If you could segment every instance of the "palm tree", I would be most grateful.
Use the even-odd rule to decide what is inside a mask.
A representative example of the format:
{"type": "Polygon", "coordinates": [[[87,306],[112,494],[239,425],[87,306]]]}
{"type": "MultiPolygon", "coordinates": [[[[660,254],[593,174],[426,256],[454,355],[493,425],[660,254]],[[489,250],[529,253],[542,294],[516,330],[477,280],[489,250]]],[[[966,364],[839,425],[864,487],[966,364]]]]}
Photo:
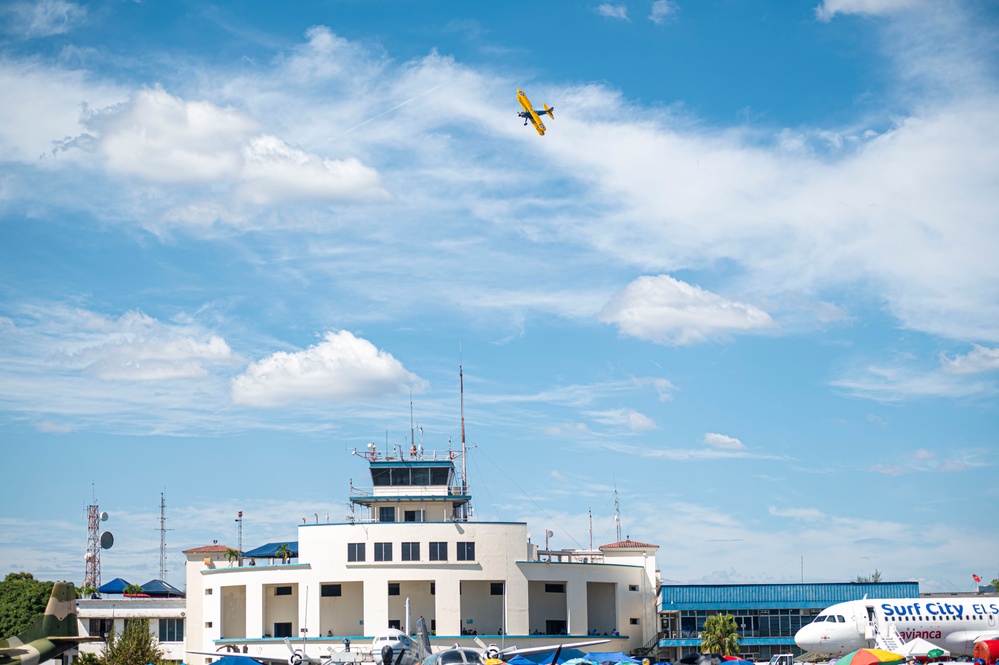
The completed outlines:
{"type": "Polygon", "coordinates": [[[279,546],[275,549],[275,553],[282,558],[283,563],[287,563],[288,559],[290,559],[292,555],[292,552],[289,544],[286,543],[279,546]]]}
{"type": "Polygon", "coordinates": [[[706,653],[719,653],[723,655],[739,655],[739,642],[741,638],[733,615],[727,614],[715,614],[706,618],[701,634],[701,652],[706,653]]]}
{"type": "Polygon", "coordinates": [[[230,567],[232,567],[233,563],[239,560],[242,554],[237,550],[233,548],[228,548],[225,553],[227,559],[229,563],[230,567]]]}
{"type": "Polygon", "coordinates": [[[124,587],[123,594],[127,596],[130,595],[134,596],[142,593],[143,589],[141,586],[131,583],[124,587]]]}

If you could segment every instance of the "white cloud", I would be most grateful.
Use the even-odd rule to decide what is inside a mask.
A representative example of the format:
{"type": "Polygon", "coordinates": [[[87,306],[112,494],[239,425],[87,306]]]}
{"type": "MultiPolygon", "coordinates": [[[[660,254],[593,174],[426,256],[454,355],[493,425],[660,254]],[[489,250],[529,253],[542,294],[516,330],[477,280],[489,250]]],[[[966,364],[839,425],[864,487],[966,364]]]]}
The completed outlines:
{"type": "Polygon", "coordinates": [[[721,450],[734,451],[745,450],[745,445],[739,439],[725,435],[716,433],[707,433],[702,436],[702,442],[713,448],[721,450]]]}
{"type": "Polygon", "coordinates": [[[358,200],[384,198],[388,195],[382,187],[378,173],[355,158],[339,160],[324,159],[288,145],[273,136],[255,137],[243,150],[245,165],[242,175],[241,197],[259,205],[266,205],[289,200],[358,200]]]}
{"type": "Polygon", "coordinates": [[[997,388],[993,382],[964,380],[955,373],[920,369],[916,364],[899,361],[893,364],[872,364],[846,372],[842,376],[831,381],[831,385],[853,396],[884,402],[897,402],[912,399],[943,397],[952,398],[996,394],[997,388]]]}
{"type": "Polygon", "coordinates": [[[9,21],[3,31],[9,34],[13,34],[25,39],[48,37],[69,32],[85,21],[87,16],[86,7],[63,0],[38,0],[34,2],[14,2],[0,10],[0,17],[6,17],[9,21]]]}
{"type": "Polygon", "coordinates": [[[618,4],[603,3],[596,7],[596,12],[602,16],[615,19],[628,21],[630,20],[627,15],[627,6],[618,4]]]}
{"type": "Polygon", "coordinates": [[[678,4],[673,0],[655,0],[652,4],[648,19],[657,25],[665,23],[669,17],[678,11],[678,4]]]}
{"type": "MultiPolygon", "coordinates": [[[[103,155],[108,169],[119,174],[137,177],[152,183],[179,185],[226,185],[235,188],[235,199],[263,206],[290,201],[355,201],[386,198],[378,173],[355,158],[327,159],[290,145],[275,136],[263,133],[259,122],[244,112],[203,101],[186,101],[158,87],[137,92],[129,103],[116,105],[88,115],[84,120],[90,132],[64,144],[64,148],[95,149],[103,155]]],[[[187,213],[175,213],[177,219],[188,219],[187,213]]],[[[226,220],[227,216],[214,216],[212,220],[226,220]]],[[[203,209],[212,208],[211,204],[197,204],[203,209]]]]}
{"type": "Polygon", "coordinates": [[[987,465],[979,451],[959,451],[949,450],[946,459],[939,459],[936,453],[928,449],[920,448],[903,458],[894,460],[890,463],[872,465],[869,470],[876,473],[895,476],[913,473],[956,473],[966,471],[987,465]]]}
{"type": "Polygon", "coordinates": [[[116,318],[80,310],[79,327],[75,338],[66,340],[64,351],[54,357],[55,361],[105,381],[160,381],[201,378],[209,374],[206,366],[216,364],[232,366],[241,362],[222,338],[216,335],[191,336],[194,331],[190,327],[166,325],[140,311],[130,311],[116,318]]]}
{"type": "Polygon", "coordinates": [[[941,354],[941,370],[949,374],[974,374],[999,370],[999,347],[993,348],[985,347],[975,344],[972,350],[966,354],[949,357],[941,354]]]}
{"type": "Polygon", "coordinates": [[[830,21],[837,13],[846,14],[857,14],[871,16],[889,16],[928,4],[929,0],[824,0],[815,8],[816,16],[823,21],[830,21]]]}
{"type": "Polygon", "coordinates": [[[226,388],[229,378],[243,362],[220,334],[185,314],[177,314],[172,321],[162,321],[135,309],[116,316],[79,307],[43,302],[10,307],[9,326],[0,326],[0,407],[32,424],[38,431],[54,433],[95,428],[101,432],[156,433],[213,432],[230,403],[226,388]]]}
{"type": "Polygon", "coordinates": [[[316,400],[332,402],[356,401],[402,391],[408,386],[422,389],[425,382],[409,371],[392,355],[375,347],[371,342],[356,337],[348,331],[326,332],[324,340],[300,352],[277,352],[252,364],[231,382],[233,401],[238,404],[265,407],[277,407],[304,400],[316,400]]]}
{"type": "Polygon", "coordinates": [[[590,415],[596,420],[604,424],[625,426],[632,431],[650,431],[658,428],[654,420],[643,414],[637,411],[629,409],[616,409],[611,410],[592,412],[590,415]]]}
{"type": "Polygon", "coordinates": [[[652,277],[644,276],[635,280],[606,304],[598,317],[602,322],[616,324],[621,333],[663,344],[682,345],[706,341],[712,338],[735,332],[744,332],[772,327],[773,322],[769,315],[755,306],[723,298],[715,294],[665,275],[652,277]]]}

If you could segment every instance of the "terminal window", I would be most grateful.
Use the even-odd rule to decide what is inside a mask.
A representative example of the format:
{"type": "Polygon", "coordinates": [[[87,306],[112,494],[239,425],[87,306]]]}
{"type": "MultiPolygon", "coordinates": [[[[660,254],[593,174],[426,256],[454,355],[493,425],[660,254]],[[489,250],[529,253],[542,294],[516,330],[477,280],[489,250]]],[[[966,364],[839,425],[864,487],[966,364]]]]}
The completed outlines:
{"type": "Polygon", "coordinates": [[[275,588],[275,596],[292,596],[292,586],[279,586],[275,588]]]}
{"type": "Polygon", "coordinates": [[[545,593],[565,593],[565,587],[564,583],[545,583],[545,593]]]}
{"type": "Polygon", "coordinates": [[[159,620],[159,642],[180,642],[184,641],[184,619],[180,618],[167,618],[159,620]]]}
{"type": "Polygon", "coordinates": [[[475,561],[475,542],[457,542],[457,561],[475,561]]]}
{"type": "Polygon", "coordinates": [[[401,551],[402,561],[420,561],[420,542],[403,542],[401,551]]]}
{"type": "Polygon", "coordinates": [[[503,582],[492,582],[490,585],[490,591],[491,595],[503,595],[504,591],[504,586],[503,582]]]}
{"type": "Polygon", "coordinates": [[[274,624],[274,637],[280,638],[287,637],[292,637],[292,622],[281,622],[274,624]]]}
{"type": "Polygon", "coordinates": [[[365,543],[348,543],[347,548],[347,558],[348,562],[361,562],[365,561],[365,543]]]}
{"type": "Polygon", "coordinates": [[[342,589],[340,584],[321,584],[321,597],[338,597],[342,595],[342,589]]]}
{"type": "Polygon", "coordinates": [[[396,596],[400,595],[400,583],[388,583],[388,595],[392,596],[396,596]]]}
{"type": "Polygon", "coordinates": [[[447,561],[447,542],[429,542],[429,559],[432,561],[447,561]]]}
{"type": "Polygon", "coordinates": [[[381,561],[392,561],[392,543],[388,542],[383,543],[375,543],[374,548],[374,559],[376,562],[381,561]]]}

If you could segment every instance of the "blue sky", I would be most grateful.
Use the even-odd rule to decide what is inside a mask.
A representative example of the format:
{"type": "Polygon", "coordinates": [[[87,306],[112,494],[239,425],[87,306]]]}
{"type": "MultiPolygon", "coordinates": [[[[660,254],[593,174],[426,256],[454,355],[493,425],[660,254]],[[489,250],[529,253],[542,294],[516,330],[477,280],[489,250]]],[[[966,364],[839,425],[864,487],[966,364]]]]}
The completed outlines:
{"type": "Polygon", "coordinates": [[[103,556],[103,576],[141,583],[158,575],[160,493],[167,497],[168,580],[182,585],[182,549],[214,541],[236,545],[236,510],[244,510],[244,546],[294,539],[300,520],[344,520],[349,482],[366,485],[366,466],[349,452],[370,443],[409,446],[410,400],[427,449],[460,440],[458,366],[463,363],[470,474],[477,519],[526,520],[537,541],[551,528],[553,547],[588,547],[588,510],[597,545],[614,541],[614,489],[619,493],[624,535],[658,544],[663,579],[684,582],[845,581],[880,570],[888,580],[917,579],[925,591],[968,591],[972,575],[999,576],[995,522],[999,343],[999,13],[992,2],[902,0],[490,3],[381,1],[230,4],[46,0],[4,3],[0,29],[0,431],[7,473],[0,496],[0,567],[48,578],[83,580],[87,505],[96,497],[118,542],[103,556]],[[541,138],[517,118],[516,88],[557,110],[541,138]]]}

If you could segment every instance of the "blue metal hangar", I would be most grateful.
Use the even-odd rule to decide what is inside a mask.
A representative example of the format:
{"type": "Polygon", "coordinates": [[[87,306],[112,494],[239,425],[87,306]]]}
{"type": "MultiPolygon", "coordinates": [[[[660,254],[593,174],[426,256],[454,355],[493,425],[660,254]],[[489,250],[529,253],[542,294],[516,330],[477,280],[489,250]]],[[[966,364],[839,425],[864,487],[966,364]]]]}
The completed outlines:
{"type": "Polygon", "coordinates": [[[657,643],[659,659],[677,662],[682,655],[699,650],[701,630],[707,617],[718,613],[733,615],[741,636],[741,657],[751,661],[768,661],[772,655],[783,653],[802,654],[794,642],[794,636],[801,627],[811,622],[820,611],[836,603],[869,598],[919,598],[918,582],[888,582],[884,583],[826,583],[718,585],[661,585],[659,607],[660,630],[657,643]]]}

